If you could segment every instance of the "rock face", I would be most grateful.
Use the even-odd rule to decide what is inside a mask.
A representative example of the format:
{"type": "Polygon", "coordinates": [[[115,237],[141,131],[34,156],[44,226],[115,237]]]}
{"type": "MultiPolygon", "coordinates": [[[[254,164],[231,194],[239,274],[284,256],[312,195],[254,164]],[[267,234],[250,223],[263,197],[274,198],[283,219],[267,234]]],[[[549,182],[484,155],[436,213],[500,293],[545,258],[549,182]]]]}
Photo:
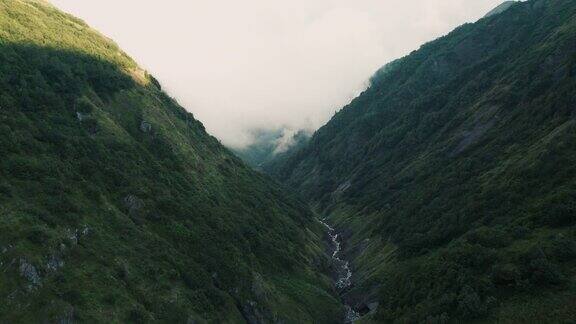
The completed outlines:
{"type": "Polygon", "coordinates": [[[125,206],[128,210],[130,215],[135,215],[144,207],[144,203],[142,200],[137,197],[133,195],[129,195],[125,197],[123,201],[125,206]]]}
{"type": "Polygon", "coordinates": [[[367,305],[367,307],[369,310],[370,314],[375,313],[377,311],[379,304],[378,302],[372,302],[367,305]]]}
{"type": "Polygon", "coordinates": [[[75,323],[74,318],[74,308],[71,306],[69,306],[65,311],[64,313],[57,321],[58,324],[71,324],[75,323]]]}
{"type": "Polygon", "coordinates": [[[76,112],[76,114],[78,121],[82,122],[88,119],[90,116],[89,114],[81,112],[76,112]]]}
{"type": "Polygon", "coordinates": [[[20,261],[20,265],[19,270],[21,276],[27,280],[29,284],[28,283],[27,289],[32,290],[40,286],[41,286],[41,279],[35,266],[30,263],[25,259],[21,259],[20,261]]]}
{"type": "Polygon", "coordinates": [[[142,121],[140,125],[140,130],[144,133],[150,133],[152,130],[152,126],[149,122],[145,121],[142,121]]]}
{"type": "Polygon", "coordinates": [[[50,257],[46,265],[46,268],[50,271],[54,272],[58,270],[64,266],[64,261],[59,257],[54,255],[50,257]]]}
{"type": "Polygon", "coordinates": [[[242,313],[247,323],[252,324],[263,324],[269,322],[266,318],[260,311],[257,306],[257,303],[253,301],[248,301],[242,308],[242,313]]]}

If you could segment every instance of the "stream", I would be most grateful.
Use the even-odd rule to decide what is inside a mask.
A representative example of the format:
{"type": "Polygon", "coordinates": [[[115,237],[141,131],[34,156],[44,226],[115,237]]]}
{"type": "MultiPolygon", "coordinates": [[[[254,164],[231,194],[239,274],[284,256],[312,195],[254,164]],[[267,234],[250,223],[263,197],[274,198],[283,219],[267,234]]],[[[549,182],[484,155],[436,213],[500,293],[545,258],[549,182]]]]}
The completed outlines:
{"type": "MultiPolygon", "coordinates": [[[[319,221],[328,229],[328,233],[331,239],[334,250],[332,254],[332,260],[336,268],[336,272],[335,287],[341,292],[345,289],[351,286],[351,282],[352,272],[350,268],[349,262],[340,258],[339,255],[341,251],[341,243],[339,239],[339,235],[324,219],[319,221]]],[[[345,311],[345,323],[352,323],[360,318],[359,313],[354,310],[350,305],[344,303],[345,311]]]]}

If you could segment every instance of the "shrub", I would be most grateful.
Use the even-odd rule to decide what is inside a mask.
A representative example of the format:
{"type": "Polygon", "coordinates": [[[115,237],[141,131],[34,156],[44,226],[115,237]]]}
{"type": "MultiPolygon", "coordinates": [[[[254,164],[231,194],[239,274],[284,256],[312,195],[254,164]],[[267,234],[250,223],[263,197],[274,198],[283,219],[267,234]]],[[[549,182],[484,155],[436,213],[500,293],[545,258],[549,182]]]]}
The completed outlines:
{"type": "Polygon", "coordinates": [[[558,227],[571,225],[576,223],[576,207],[574,203],[557,203],[555,204],[551,204],[544,209],[543,215],[543,222],[547,225],[554,227],[558,227]]]}
{"type": "Polygon", "coordinates": [[[86,97],[82,97],[76,101],[76,111],[85,114],[91,114],[96,108],[94,104],[87,98],[86,97]]]}
{"type": "Polygon", "coordinates": [[[560,270],[557,264],[551,262],[545,258],[541,257],[530,261],[529,266],[530,273],[531,275],[530,280],[533,284],[545,286],[552,285],[559,285],[563,283],[566,279],[560,270]]]}
{"type": "Polygon", "coordinates": [[[499,228],[494,228],[482,227],[472,231],[467,234],[467,239],[469,242],[479,244],[485,247],[494,248],[500,248],[508,246],[512,241],[509,235],[503,230],[499,228]]]}
{"type": "Polygon", "coordinates": [[[469,286],[465,286],[462,291],[458,299],[458,313],[464,318],[472,319],[479,318],[486,316],[488,309],[487,305],[483,302],[478,294],[469,286]]]}
{"type": "Polygon", "coordinates": [[[515,285],[520,278],[520,272],[517,266],[513,264],[509,263],[499,264],[494,265],[491,271],[491,277],[494,284],[499,285],[515,285]]]}

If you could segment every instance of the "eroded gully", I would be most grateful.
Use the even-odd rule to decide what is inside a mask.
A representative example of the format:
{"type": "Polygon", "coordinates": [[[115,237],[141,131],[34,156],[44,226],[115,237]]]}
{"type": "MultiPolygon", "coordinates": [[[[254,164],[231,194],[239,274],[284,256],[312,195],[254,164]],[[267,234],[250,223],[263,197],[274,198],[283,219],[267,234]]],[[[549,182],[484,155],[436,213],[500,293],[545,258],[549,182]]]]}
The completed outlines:
{"type": "MultiPolygon", "coordinates": [[[[325,219],[319,221],[327,228],[327,230],[333,247],[332,260],[336,270],[335,285],[339,292],[341,293],[351,286],[352,270],[351,272],[349,261],[340,258],[341,250],[341,244],[339,236],[335,229],[328,224],[325,219]]],[[[344,303],[345,311],[345,323],[351,323],[360,318],[359,313],[354,310],[350,305],[344,303]]]]}

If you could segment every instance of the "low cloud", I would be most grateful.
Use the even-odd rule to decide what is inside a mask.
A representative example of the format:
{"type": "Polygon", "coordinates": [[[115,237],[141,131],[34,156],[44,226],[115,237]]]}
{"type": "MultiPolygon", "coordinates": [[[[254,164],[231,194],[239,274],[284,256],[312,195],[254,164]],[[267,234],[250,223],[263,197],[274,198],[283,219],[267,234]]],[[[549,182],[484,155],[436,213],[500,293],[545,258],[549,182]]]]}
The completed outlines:
{"type": "Polygon", "coordinates": [[[273,152],[274,155],[284,153],[293,147],[298,143],[298,135],[309,137],[312,135],[311,132],[307,132],[306,130],[286,128],[283,128],[281,132],[281,136],[274,141],[275,148],[273,152]]]}
{"type": "Polygon", "coordinates": [[[424,42],[442,35],[464,22],[475,21],[503,0],[296,0],[288,1],[254,0],[237,1],[233,0],[166,0],[162,1],[116,0],[80,1],[76,0],[52,0],[55,5],[80,17],[114,40],[143,66],[159,79],[168,92],[205,124],[208,130],[225,144],[239,149],[253,142],[253,129],[316,129],[366,86],[366,81],[380,66],[415,49],[424,42]]]}

